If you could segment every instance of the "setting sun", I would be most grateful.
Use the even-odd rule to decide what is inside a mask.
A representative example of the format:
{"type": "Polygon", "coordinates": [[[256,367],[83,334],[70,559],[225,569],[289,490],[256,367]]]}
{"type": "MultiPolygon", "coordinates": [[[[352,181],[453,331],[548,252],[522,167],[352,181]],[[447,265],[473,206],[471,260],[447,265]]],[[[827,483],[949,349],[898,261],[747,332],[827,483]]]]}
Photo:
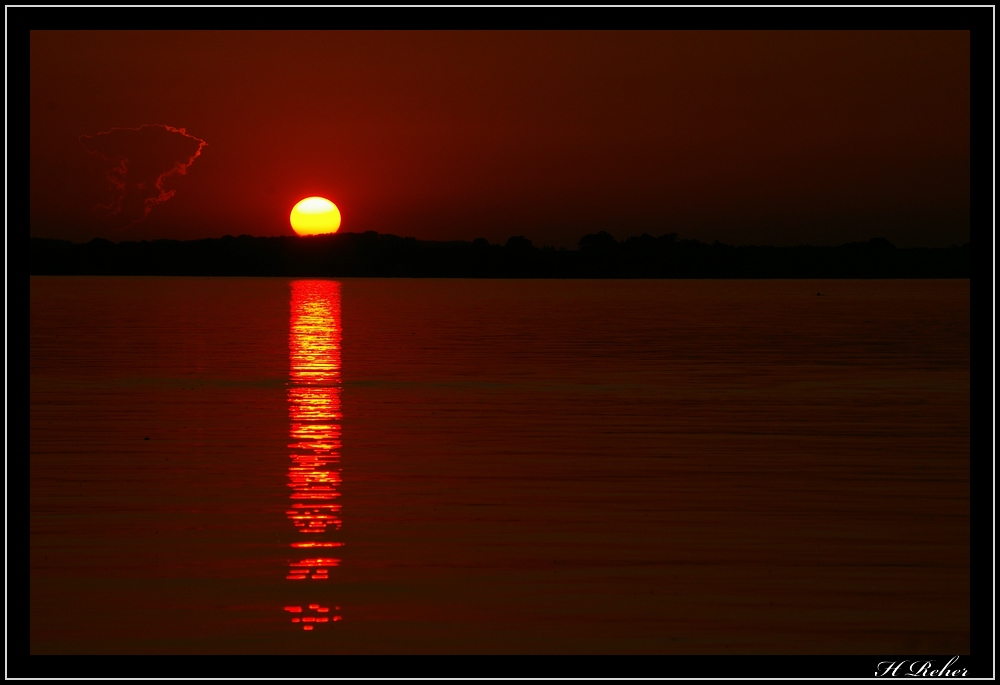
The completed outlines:
{"type": "Polygon", "coordinates": [[[341,222],[341,213],[333,202],[321,197],[310,197],[302,200],[295,205],[290,214],[290,222],[293,229],[299,236],[334,233],[339,229],[341,222]]]}

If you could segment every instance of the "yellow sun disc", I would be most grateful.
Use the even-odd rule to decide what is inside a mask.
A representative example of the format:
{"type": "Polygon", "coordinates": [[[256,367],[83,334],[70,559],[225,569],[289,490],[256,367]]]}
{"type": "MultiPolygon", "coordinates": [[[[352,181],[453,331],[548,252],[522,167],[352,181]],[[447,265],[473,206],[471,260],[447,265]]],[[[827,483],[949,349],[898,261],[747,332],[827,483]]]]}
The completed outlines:
{"type": "Polygon", "coordinates": [[[333,202],[321,197],[310,197],[302,200],[295,205],[290,214],[290,222],[293,229],[299,236],[333,233],[339,229],[341,222],[341,213],[333,202]]]}

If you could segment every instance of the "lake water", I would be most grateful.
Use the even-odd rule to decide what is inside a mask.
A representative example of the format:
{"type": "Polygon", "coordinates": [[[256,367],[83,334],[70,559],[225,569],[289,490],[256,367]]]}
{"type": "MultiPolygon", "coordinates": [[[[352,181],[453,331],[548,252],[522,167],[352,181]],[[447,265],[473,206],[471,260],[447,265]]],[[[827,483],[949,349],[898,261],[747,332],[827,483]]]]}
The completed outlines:
{"type": "Polygon", "coordinates": [[[969,653],[969,544],[969,281],[610,281],[32,277],[31,282],[31,653],[858,653],[969,653]]]}

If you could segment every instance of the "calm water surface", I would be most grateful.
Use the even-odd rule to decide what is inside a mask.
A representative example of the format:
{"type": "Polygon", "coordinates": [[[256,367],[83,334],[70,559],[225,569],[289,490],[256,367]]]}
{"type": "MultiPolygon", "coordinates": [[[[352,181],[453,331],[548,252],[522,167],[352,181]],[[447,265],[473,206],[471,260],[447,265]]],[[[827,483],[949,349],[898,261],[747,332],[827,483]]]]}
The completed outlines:
{"type": "Polygon", "coordinates": [[[557,281],[31,277],[31,649],[33,653],[458,653],[967,653],[969,649],[969,281],[557,281]]]}

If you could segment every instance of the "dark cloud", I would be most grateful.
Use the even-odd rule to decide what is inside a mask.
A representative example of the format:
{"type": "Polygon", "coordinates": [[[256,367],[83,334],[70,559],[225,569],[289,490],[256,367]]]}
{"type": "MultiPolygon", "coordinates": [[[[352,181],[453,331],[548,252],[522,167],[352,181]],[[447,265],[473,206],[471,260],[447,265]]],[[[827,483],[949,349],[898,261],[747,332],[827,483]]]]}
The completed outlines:
{"type": "Polygon", "coordinates": [[[108,131],[80,137],[80,141],[88,151],[109,163],[106,174],[112,190],[110,203],[98,205],[97,209],[107,210],[109,217],[114,217],[129,227],[145,218],[154,206],[173,197],[175,190],[165,190],[164,181],[173,174],[185,174],[188,168],[200,154],[206,142],[187,133],[185,129],[162,125],[143,125],[137,128],[113,128],[108,131]]]}

